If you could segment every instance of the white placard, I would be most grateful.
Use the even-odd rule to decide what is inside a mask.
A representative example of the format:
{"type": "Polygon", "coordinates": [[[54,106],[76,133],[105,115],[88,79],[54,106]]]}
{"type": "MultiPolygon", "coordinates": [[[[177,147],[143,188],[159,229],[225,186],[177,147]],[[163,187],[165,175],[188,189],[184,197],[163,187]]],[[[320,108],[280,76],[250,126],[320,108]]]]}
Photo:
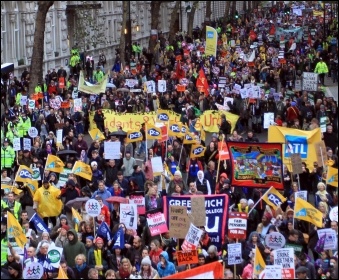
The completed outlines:
{"type": "Polygon", "coordinates": [[[298,197],[306,201],[307,201],[307,191],[299,191],[295,192],[295,201],[297,197],[298,197]]]}
{"type": "Polygon", "coordinates": [[[60,264],[61,257],[63,252],[63,248],[59,247],[54,246],[56,245],[53,245],[49,246],[47,255],[49,260],[50,260],[50,265],[51,265],[55,268],[59,268],[60,264]]]}
{"type": "Polygon", "coordinates": [[[241,243],[234,243],[232,244],[227,244],[228,265],[234,265],[242,263],[242,248],[241,243]]]}
{"type": "Polygon", "coordinates": [[[252,98],[260,98],[260,87],[258,86],[254,86],[252,87],[253,91],[253,95],[254,97],[252,98]]]}
{"type": "Polygon", "coordinates": [[[76,87],[74,87],[72,93],[72,99],[77,99],[78,97],[78,88],[76,87]]]}
{"type": "Polygon", "coordinates": [[[31,139],[29,138],[23,138],[23,150],[26,150],[31,151],[31,139]]]}
{"type": "Polygon", "coordinates": [[[203,233],[203,231],[195,226],[191,223],[187,234],[186,235],[183,245],[181,246],[184,252],[185,251],[192,250],[196,249],[199,244],[200,239],[203,233]]]}
{"type": "Polygon", "coordinates": [[[269,127],[270,126],[274,124],[274,113],[264,113],[264,123],[263,125],[264,129],[268,129],[269,127]]]}
{"type": "Polygon", "coordinates": [[[126,78],[125,83],[129,88],[133,88],[135,85],[138,85],[138,80],[134,79],[127,79],[126,78]]]}
{"type": "Polygon", "coordinates": [[[81,111],[82,107],[82,102],[81,98],[75,98],[74,101],[74,112],[81,111]]]}
{"type": "Polygon", "coordinates": [[[147,93],[154,93],[155,91],[155,85],[154,81],[147,81],[146,83],[147,93]]]}
{"type": "Polygon", "coordinates": [[[224,105],[225,107],[228,106],[228,102],[232,102],[230,103],[233,104],[234,99],[230,97],[225,97],[224,100],[224,105]]]}
{"type": "Polygon", "coordinates": [[[281,248],[283,249],[279,249],[273,250],[274,258],[274,265],[283,266],[281,267],[285,270],[290,270],[290,273],[292,278],[290,279],[295,279],[295,274],[294,255],[294,248],[281,248]],[[291,271],[292,269],[293,271],[293,272],[291,271]]]}
{"type": "Polygon", "coordinates": [[[35,100],[31,99],[28,99],[28,108],[31,109],[35,109],[35,100]]]}
{"type": "Polygon", "coordinates": [[[41,279],[44,273],[44,268],[40,263],[36,262],[28,262],[25,267],[23,271],[23,279],[41,279]]]}
{"type": "Polygon", "coordinates": [[[240,89],[239,93],[240,93],[242,99],[244,99],[248,98],[248,90],[245,88],[241,89],[240,89]]]}
{"type": "Polygon", "coordinates": [[[265,245],[271,249],[279,249],[285,246],[286,240],[284,236],[281,233],[277,232],[273,232],[268,234],[265,236],[265,245]]]}
{"type": "Polygon", "coordinates": [[[21,107],[22,106],[28,105],[27,104],[28,97],[26,96],[21,96],[20,103],[21,107]]]}
{"type": "Polygon", "coordinates": [[[33,172],[32,173],[32,179],[35,180],[41,180],[41,178],[40,169],[37,167],[33,168],[31,168],[33,172]]]}
{"type": "Polygon", "coordinates": [[[158,91],[164,93],[162,92],[166,92],[167,88],[166,87],[166,80],[158,80],[158,91]]]}
{"type": "Polygon", "coordinates": [[[20,138],[13,138],[13,147],[14,151],[17,151],[21,150],[20,138]]]}
{"type": "Polygon", "coordinates": [[[85,207],[85,209],[88,215],[92,217],[97,217],[101,212],[101,207],[99,202],[95,199],[90,199],[86,202],[85,207]]]}
{"type": "Polygon", "coordinates": [[[63,136],[63,129],[59,129],[56,131],[57,143],[58,144],[62,144],[63,136]]]}
{"type": "Polygon", "coordinates": [[[326,234],[324,248],[324,250],[336,250],[338,245],[337,246],[337,241],[336,232],[332,229],[327,228],[325,229],[321,229],[317,230],[318,237],[319,239],[324,235],[326,234]]]}
{"type": "Polygon", "coordinates": [[[153,157],[151,158],[151,162],[153,173],[158,175],[162,173],[164,171],[163,168],[162,158],[160,156],[158,157],[153,157]]]}
{"type": "Polygon", "coordinates": [[[303,72],[302,86],[302,90],[311,91],[317,91],[318,89],[318,75],[317,73],[307,72],[303,72]]]}
{"type": "Polygon", "coordinates": [[[237,84],[234,84],[233,89],[236,90],[240,91],[241,89],[241,85],[237,84]]]}
{"type": "Polygon", "coordinates": [[[37,128],[33,127],[30,127],[28,131],[28,135],[33,138],[37,137],[38,136],[38,132],[37,128]]]}
{"type": "Polygon", "coordinates": [[[331,221],[335,221],[338,222],[338,206],[336,206],[332,208],[329,214],[329,217],[331,221]]]}
{"type": "Polygon", "coordinates": [[[128,230],[129,229],[137,229],[137,220],[138,222],[137,215],[137,205],[135,204],[120,204],[120,223],[126,224],[125,225],[128,230]]]}
{"type": "Polygon", "coordinates": [[[120,159],[120,155],[121,143],[120,141],[112,142],[106,142],[108,141],[104,142],[104,149],[105,159],[120,159]]]}
{"type": "Polygon", "coordinates": [[[326,132],[326,128],[327,124],[326,125],[327,117],[320,117],[320,125],[321,131],[322,133],[326,132]]]}
{"type": "Polygon", "coordinates": [[[264,268],[263,278],[259,278],[262,279],[282,279],[282,268],[281,266],[273,265],[266,265],[265,270],[264,268]]]}

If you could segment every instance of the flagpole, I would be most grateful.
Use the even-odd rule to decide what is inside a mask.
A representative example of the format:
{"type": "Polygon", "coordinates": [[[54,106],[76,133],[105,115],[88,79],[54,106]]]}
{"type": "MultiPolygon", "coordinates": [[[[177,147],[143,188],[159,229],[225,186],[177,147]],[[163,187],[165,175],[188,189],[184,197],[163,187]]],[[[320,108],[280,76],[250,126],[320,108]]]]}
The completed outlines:
{"type": "Polygon", "coordinates": [[[260,199],[256,202],[248,213],[248,216],[250,214],[255,207],[263,198],[266,194],[267,193],[273,188],[273,186],[271,187],[262,195],[260,199]]]}
{"type": "Polygon", "coordinates": [[[169,135],[169,119],[167,122],[167,136],[166,143],[165,154],[165,158],[167,158],[168,145],[169,135]]]}
{"type": "MultiPolygon", "coordinates": [[[[218,165],[217,170],[216,181],[216,185],[218,182],[219,173],[221,158],[220,153],[220,149],[218,152],[219,153],[218,156],[218,165]]],[[[220,147],[221,151],[222,150],[222,146],[224,141],[224,137],[225,137],[223,133],[222,137],[222,141],[220,147]]]]}
{"type": "Polygon", "coordinates": [[[147,137],[148,133],[147,128],[147,122],[145,122],[145,159],[147,162],[148,158],[148,152],[147,137]]]}
{"type": "Polygon", "coordinates": [[[256,279],[254,278],[255,274],[255,263],[256,253],[256,249],[257,245],[255,245],[255,250],[254,254],[252,268],[253,266],[253,272],[252,279],[256,279]]]}
{"type": "Polygon", "coordinates": [[[181,149],[179,158],[179,162],[178,163],[180,168],[181,156],[182,158],[182,152],[184,144],[182,142],[181,149]]]}

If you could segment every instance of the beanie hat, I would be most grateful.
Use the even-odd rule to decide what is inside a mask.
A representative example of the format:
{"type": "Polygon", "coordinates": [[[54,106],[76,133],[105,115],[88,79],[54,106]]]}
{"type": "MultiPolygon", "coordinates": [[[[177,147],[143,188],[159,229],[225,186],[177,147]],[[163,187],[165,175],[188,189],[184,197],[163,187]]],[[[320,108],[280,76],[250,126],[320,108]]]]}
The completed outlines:
{"type": "Polygon", "coordinates": [[[296,106],[296,102],[292,101],[291,104],[291,106],[296,106]]]}
{"type": "Polygon", "coordinates": [[[104,241],[101,237],[97,237],[95,240],[95,243],[101,242],[104,243],[104,241]]]}
{"type": "Polygon", "coordinates": [[[177,176],[175,175],[182,177],[182,173],[178,170],[176,172],[175,170],[174,176],[177,176]]]}
{"type": "Polygon", "coordinates": [[[149,256],[147,256],[143,258],[141,262],[141,265],[147,265],[151,266],[151,258],[150,260],[149,256]]]}
{"type": "Polygon", "coordinates": [[[227,174],[225,173],[221,173],[220,176],[221,179],[222,177],[226,179],[227,179],[227,174]]]}
{"type": "Polygon", "coordinates": [[[273,216],[269,213],[267,211],[264,215],[265,218],[269,221],[271,221],[272,217],[273,216]]]}
{"type": "Polygon", "coordinates": [[[70,226],[66,225],[63,225],[61,228],[66,230],[67,232],[70,228],[70,226]]]}
{"type": "Polygon", "coordinates": [[[251,199],[248,200],[248,205],[254,204],[254,201],[251,199]]]}
{"type": "Polygon", "coordinates": [[[92,241],[94,240],[94,237],[92,236],[87,236],[86,239],[88,239],[92,241]]]}

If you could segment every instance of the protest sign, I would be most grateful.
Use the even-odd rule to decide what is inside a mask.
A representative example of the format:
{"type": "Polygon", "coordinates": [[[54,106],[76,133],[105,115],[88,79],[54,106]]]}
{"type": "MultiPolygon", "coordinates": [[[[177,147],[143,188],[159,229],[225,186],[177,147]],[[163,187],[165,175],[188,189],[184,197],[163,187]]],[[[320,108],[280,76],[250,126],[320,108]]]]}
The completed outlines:
{"type": "Polygon", "coordinates": [[[303,164],[302,166],[302,161],[301,157],[299,153],[294,153],[290,155],[291,163],[292,167],[292,171],[294,175],[300,174],[303,173],[303,168],[302,170],[303,164]]]}
{"type": "Polygon", "coordinates": [[[40,263],[36,262],[28,262],[25,267],[23,271],[23,279],[41,279],[44,273],[44,268],[40,263]]]}
{"type": "Polygon", "coordinates": [[[50,245],[52,246],[49,246],[47,255],[49,260],[50,260],[50,263],[53,267],[58,268],[60,266],[60,262],[63,251],[63,248],[57,247],[54,245],[50,245]]]}
{"type": "Polygon", "coordinates": [[[109,142],[108,141],[104,142],[104,149],[105,159],[120,159],[120,155],[121,143],[120,141],[113,142],[109,142]]]}
{"type": "Polygon", "coordinates": [[[56,143],[60,145],[62,144],[63,140],[63,129],[58,129],[56,132],[56,136],[57,140],[56,143]]]}
{"type": "Polygon", "coordinates": [[[82,99],[80,98],[75,98],[74,101],[74,112],[77,112],[82,110],[82,99]]]}
{"type": "Polygon", "coordinates": [[[21,147],[20,138],[13,138],[13,150],[16,151],[20,151],[21,149],[21,147]]]}
{"type": "Polygon", "coordinates": [[[242,248],[241,243],[234,243],[232,244],[227,244],[227,251],[228,261],[228,265],[234,265],[242,263],[242,248]]]}
{"type": "Polygon", "coordinates": [[[197,247],[199,244],[200,239],[203,233],[203,230],[200,229],[195,226],[191,223],[188,231],[185,238],[184,242],[181,247],[183,250],[184,251],[188,251],[197,249],[197,247]]]}
{"type": "Polygon", "coordinates": [[[286,240],[284,236],[281,233],[277,232],[271,232],[265,236],[265,245],[271,249],[279,249],[284,247],[286,242],[286,240]]]}
{"type": "Polygon", "coordinates": [[[177,251],[176,255],[178,264],[178,266],[190,264],[194,264],[198,263],[198,254],[197,250],[193,250],[188,252],[181,251],[177,251]]]}
{"type": "Polygon", "coordinates": [[[294,254],[298,256],[299,257],[302,253],[303,248],[302,245],[298,245],[289,243],[286,243],[284,247],[285,248],[293,248],[294,252],[294,254]]]}
{"type": "Polygon", "coordinates": [[[68,177],[69,175],[72,171],[72,169],[67,168],[63,168],[63,171],[59,174],[59,178],[58,182],[56,186],[59,188],[64,187],[67,181],[68,181],[68,177]]]}
{"type": "Polygon", "coordinates": [[[269,126],[274,124],[274,113],[264,113],[264,123],[263,125],[264,129],[267,129],[269,126]]]}
{"type": "Polygon", "coordinates": [[[126,79],[125,82],[126,86],[130,87],[128,88],[132,88],[137,85],[138,85],[138,80],[134,79],[126,79]]]}
{"type": "Polygon", "coordinates": [[[33,169],[32,167],[32,180],[41,180],[41,178],[40,169],[38,167],[34,167],[33,169]]]}
{"type": "Polygon", "coordinates": [[[231,212],[229,213],[228,226],[228,236],[229,238],[240,239],[246,239],[247,218],[247,213],[231,212]]]}
{"type": "Polygon", "coordinates": [[[320,117],[320,128],[322,133],[326,132],[327,120],[329,118],[325,117],[320,117]]]}
{"type": "Polygon", "coordinates": [[[261,278],[259,276],[259,279],[278,279],[282,279],[282,271],[281,266],[273,265],[266,265],[266,266],[263,272],[263,277],[261,278]]]}
{"type": "Polygon", "coordinates": [[[206,220],[206,219],[205,198],[202,196],[192,196],[191,199],[191,215],[193,219],[194,225],[199,226],[197,227],[204,226],[205,226],[206,220]]]}
{"type": "Polygon", "coordinates": [[[332,208],[329,214],[329,217],[331,221],[335,221],[338,222],[338,206],[336,206],[332,208]]]}
{"type": "Polygon", "coordinates": [[[31,151],[31,139],[29,138],[23,138],[23,150],[26,150],[31,151]]]}
{"type": "Polygon", "coordinates": [[[32,110],[35,109],[35,100],[33,99],[28,99],[28,108],[32,110]]]}
{"type": "Polygon", "coordinates": [[[28,135],[33,138],[37,137],[38,135],[38,131],[36,127],[30,127],[28,131],[28,135]]]}
{"type": "Polygon", "coordinates": [[[166,90],[166,80],[158,80],[158,91],[164,93],[162,92],[166,92],[167,88],[166,90]]]}
{"type": "Polygon", "coordinates": [[[120,223],[126,224],[125,225],[127,229],[137,229],[137,221],[138,223],[137,214],[137,205],[133,204],[120,204],[120,223]]]}
{"type": "Polygon", "coordinates": [[[318,75],[317,73],[309,72],[303,72],[302,81],[302,90],[309,91],[317,91],[318,89],[318,75]]]}
{"type": "Polygon", "coordinates": [[[307,191],[298,191],[296,192],[295,193],[295,199],[299,197],[300,198],[301,198],[306,201],[307,201],[307,191]]]}
{"type": "Polygon", "coordinates": [[[21,106],[26,106],[27,104],[28,97],[26,96],[21,96],[20,103],[21,106]]]}
{"type": "Polygon", "coordinates": [[[153,157],[151,158],[151,162],[153,174],[155,176],[161,175],[164,170],[163,167],[162,159],[159,155],[158,157],[153,157]]]}
{"type": "Polygon", "coordinates": [[[315,143],[314,142],[314,146],[316,151],[316,155],[318,166],[321,167],[323,166],[323,163],[326,156],[327,158],[327,153],[326,146],[324,142],[325,141],[320,141],[315,143]]]}
{"type": "Polygon", "coordinates": [[[134,204],[137,205],[137,213],[140,215],[144,215],[146,210],[145,209],[145,197],[142,195],[130,195],[129,202],[130,204],[134,204]]]}
{"type": "Polygon", "coordinates": [[[179,238],[184,239],[188,231],[189,227],[189,218],[187,214],[187,207],[183,206],[175,206],[171,205],[169,208],[169,218],[168,220],[170,236],[177,238],[179,238]]]}
{"type": "Polygon", "coordinates": [[[147,221],[148,227],[150,231],[151,236],[155,236],[168,232],[168,229],[164,214],[160,212],[156,212],[158,213],[151,214],[147,214],[147,221]]]}
{"type": "Polygon", "coordinates": [[[154,81],[146,81],[147,94],[148,93],[154,93],[155,91],[155,85],[154,81]]]}
{"type": "Polygon", "coordinates": [[[283,248],[281,249],[277,249],[273,251],[274,257],[274,265],[277,265],[282,267],[282,279],[295,279],[295,275],[294,254],[294,249],[292,248],[283,248]]]}
{"type": "Polygon", "coordinates": [[[86,202],[85,207],[85,209],[88,215],[92,217],[97,217],[101,212],[101,206],[99,202],[95,199],[90,199],[86,202]]]}
{"type": "Polygon", "coordinates": [[[74,87],[72,93],[72,99],[77,99],[78,97],[78,88],[76,87],[74,87]]]}
{"type": "Polygon", "coordinates": [[[338,245],[337,244],[337,239],[336,232],[332,229],[327,228],[325,229],[321,229],[317,230],[318,237],[319,239],[325,235],[324,251],[325,250],[336,250],[338,245]]]}

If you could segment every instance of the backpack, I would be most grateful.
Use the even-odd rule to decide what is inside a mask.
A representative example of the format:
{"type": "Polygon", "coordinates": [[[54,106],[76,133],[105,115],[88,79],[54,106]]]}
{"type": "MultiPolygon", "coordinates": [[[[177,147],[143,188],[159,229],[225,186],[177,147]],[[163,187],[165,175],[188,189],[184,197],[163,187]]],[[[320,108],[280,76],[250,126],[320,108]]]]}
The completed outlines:
{"type": "Polygon", "coordinates": [[[201,116],[201,112],[198,108],[194,107],[193,106],[194,113],[196,117],[200,117],[201,116]]]}

